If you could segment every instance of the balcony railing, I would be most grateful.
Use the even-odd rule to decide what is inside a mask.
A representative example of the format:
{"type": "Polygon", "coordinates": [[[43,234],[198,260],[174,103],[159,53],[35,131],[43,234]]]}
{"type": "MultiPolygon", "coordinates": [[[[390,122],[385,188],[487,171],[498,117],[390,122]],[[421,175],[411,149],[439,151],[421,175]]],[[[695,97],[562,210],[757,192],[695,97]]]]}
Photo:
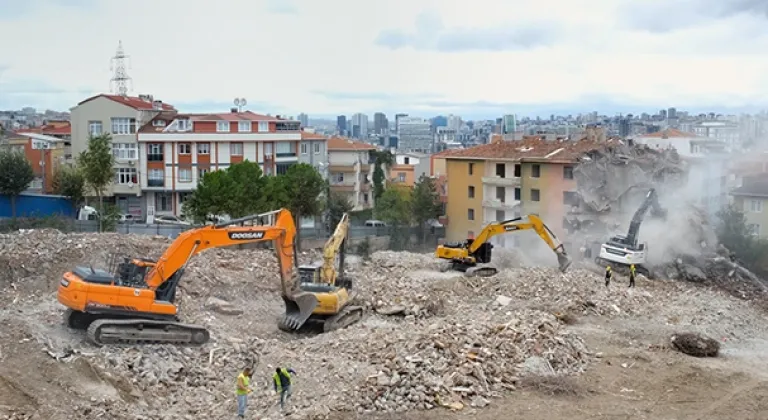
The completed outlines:
{"type": "Polygon", "coordinates": [[[487,199],[482,202],[483,207],[491,208],[506,209],[514,209],[520,205],[520,201],[516,200],[506,200],[503,202],[498,199],[487,199]]]}
{"type": "Polygon", "coordinates": [[[514,177],[504,178],[497,176],[491,176],[489,177],[482,177],[482,182],[487,184],[503,186],[515,186],[520,184],[520,177],[514,177]]]}
{"type": "Polygon", "coordinates": [[[148,181],[147,183],[148,187],[164,187],[164,180],[162,179],[148,179],[148,181]]]}
{"type": "Polygon", "coordinates": [[[292,157],[296,157],[298,153],[294,152],[287,152],[285,153],[276,153],[276,157],[279,158],[292,157]]]}
{"type": "Polygon", "coordinates": [[[164,155],[162,154],[148,154],[147,157],[147,161],[149,162],[153,162],[164,161],[164,155]]]}

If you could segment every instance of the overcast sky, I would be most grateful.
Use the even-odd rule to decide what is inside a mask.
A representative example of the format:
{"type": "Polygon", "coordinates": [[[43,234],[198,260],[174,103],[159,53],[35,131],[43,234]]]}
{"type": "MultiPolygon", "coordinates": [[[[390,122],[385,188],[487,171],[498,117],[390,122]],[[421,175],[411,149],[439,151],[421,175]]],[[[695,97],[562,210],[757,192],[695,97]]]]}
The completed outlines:
{"type": "Polygon", "coordinates": [[[65,110],[92,94],[110,91],[110,59],[121,39],[130,58],[129,74],[133,79],[133,94],[150,93],[184,111],[227,110],[237,96],[248,98],[248,109],[259,112],[320,115],[405,111],[427,117],[446,113],[493,117],[506,113],[528,115],[597,110],[606,112],[651,111],[671,106],[696,110],[762,108],[768,101],[768,0],[465,0],[216,0],[0,0],[0,110],[29,106],[65,110]]]}

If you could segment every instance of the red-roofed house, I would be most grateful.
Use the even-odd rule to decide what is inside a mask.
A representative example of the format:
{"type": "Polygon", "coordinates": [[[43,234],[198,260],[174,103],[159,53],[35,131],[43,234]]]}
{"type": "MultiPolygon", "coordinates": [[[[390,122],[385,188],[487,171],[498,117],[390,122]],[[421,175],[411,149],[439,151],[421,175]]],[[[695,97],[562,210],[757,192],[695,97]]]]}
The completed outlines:
{"type": "MultiPolygon", "coordinates": [[[[182,204],[195,188],[204,174],[210,171],[226,168],[233,164],[247,160],[259,163],[265,175],[284,174],[290,166],[299,162],[299,155],[305,156],[307,163],[315,154],[314,143],[323,143],[324,137],[300,131],[301,122],[234,109],[225,113],[197,114],[159,114],[138,129],[138,182],[146,197],[148,207],[153,206],[156,214],[181,214],[182,204]]],[[[318,152],[315,162],[320,162],[321,157],[318,152]]]]}
{"type": "Polygon", "coordinates": [[[155,99],[150,95],[142,95],[135,97],[101,94],[85,99],[71,109],[71,133],[72,155],[77,156],[87,148],[89,136],[105,133],[111,133],[113,150],[116,159],[115,170],[115,180],[106,193],[106,196],[113,196],[115,203],[123,213],[131,214],[139,218],[144,217],[146,208],[139,183],[140,168],[139,163],[139,147],[137,139],[137,132],[139,128],[160,114],[171,115],[177,113],[174,107],[155,99]]]}
{"type": "Polygon", "coordinates": [[[352,205],[354,210],[360,210],[374,207],[374,203],[372,183],[374,166],[370,152],[377,149],[373,145],[340,137],[330,137],[328,141],[328,153],[330,188],[332,192],[344,194],[352,205]]]}

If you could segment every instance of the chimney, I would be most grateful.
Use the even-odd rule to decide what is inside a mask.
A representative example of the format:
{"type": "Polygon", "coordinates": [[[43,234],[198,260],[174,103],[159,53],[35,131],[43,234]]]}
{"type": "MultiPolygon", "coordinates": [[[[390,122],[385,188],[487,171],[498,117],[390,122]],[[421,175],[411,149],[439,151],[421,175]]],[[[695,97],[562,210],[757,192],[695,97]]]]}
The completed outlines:
{"type": "Polygon", "coordinates": [[[238,108],[234,107],[231,108],[231,113],[236,113],[234,114],[238,113],[238,108]]]}
{"type": "Polygon", "coordinates": [[[153,110],[161,110],[163,109],[162,102],[163,101],[157,100],[153,100],[152,102],[153,106],[153,110]]]}
{"type": "Polygon", "coordinates": [[[276,115],[276,119],[280,119],[280,115],[278,115],[280,114],[276,115]]]}

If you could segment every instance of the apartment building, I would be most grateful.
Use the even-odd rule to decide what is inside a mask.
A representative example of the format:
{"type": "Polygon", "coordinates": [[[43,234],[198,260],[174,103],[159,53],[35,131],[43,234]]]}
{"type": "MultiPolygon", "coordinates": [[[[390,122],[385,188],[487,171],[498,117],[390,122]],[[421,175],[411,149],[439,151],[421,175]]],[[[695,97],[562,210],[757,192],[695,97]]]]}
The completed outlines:
{"type": "Polygon", "coordinates": [[[768,239],[768,174],[762,173],[763,174],[743,178],[743,184],[739,187],[730,192],[734,199],[734,205],[743,211],[748,225],[753,235],[763,239],[768,239]]]}
{"type": "Polygon", "coordinates": [[[333,137],[327,140],[330,184],[331,191],[341,193],[347,196],[354,210],[373,208],[374,204],[372,182],[375,165],[370,152],[377,149],[372,145],[340,137],[333,137]]]}
{"type": "Polygon", "coordinates": [[[289,167],[299,162],[299,157],[305,150],[304,159],[310,160],[317,155],[319,160],[323,149],[319,147],[320,139],[307,137],[304,143],[299,121],[281,119],[280,116],[269,116],[232,109],[230,113],[210,114],[160,114],[149,121],[138,131],[138,171],[132,171],[130,177],[116,179],[116,183],[123,185],[138,179],[139,188],[143,193],[147,214],[181,214],[183,202],[188,198],[204,174],[210,171],[226,168],[233,164],[247,160],[258,163],[265,175],[285,174],[289,167]]]}
{"type": "Polygon", "coordinates": [[[60,166],[66,162],[68,148],[64,139],[31,132],[21,132],[10,135],[0,146],[23,154],[32,167],[35,177],[27,189],[31,192],[48,194],[53,193],[53,183],[54,175],[60,166]]]}
{"type": "Polygon", "coordinates": [[[114,203],[119,207],[121,212],[140,217],[145,217],[141,188],[138,181],[139,165],[139,148],[136,131],[159,114],[176,114],[175,107],[154,99],[151,95],[141,95],[137,97],[101,94],[84,100],[71,109],[71,152],[74,157],[87,149],[89,136],[107,133],[111,134],[113,151],[115,158],[115,180],[105,191],[105,197],[113,197],[114,203]]]}
{"type": "Polygon", "coordinates": [[[299,163],[305,163],[311,165],[317,169],[325,180],[328,176],[328,162],[327,137],[313,132],[301,131],[301,142],[299,146],[300,151],[298,157],[299,163]]]}
{"type": "Polygon", "coordinates": [[[430,176],[430,166],[429,155],[415,152],[397,153],[394,156],[395,161],[390,170],[390,180],[393,184],[397,184],[412,187],[419,180],[422,175],[430,176]]]}
{"type": "MultiPolygon", "coordinates": [[[[600,147],[606,143],[585,140],[575,141],[548,141],[536,139],[483,145],[461,150],[457,150],[445,155],[448,197],[446,209],[447,240],[456,241],[477,235],[487,223],[533,214],[538,214],[559,237],[563,235],[563,219],[569,207],[574,203],[576,187],[573,170],[579,157],[589,151],[600,147]]],[[[517,243],[516,237],[501,235],[493,239],[493,243],[503,246],[517,243]]]]}

